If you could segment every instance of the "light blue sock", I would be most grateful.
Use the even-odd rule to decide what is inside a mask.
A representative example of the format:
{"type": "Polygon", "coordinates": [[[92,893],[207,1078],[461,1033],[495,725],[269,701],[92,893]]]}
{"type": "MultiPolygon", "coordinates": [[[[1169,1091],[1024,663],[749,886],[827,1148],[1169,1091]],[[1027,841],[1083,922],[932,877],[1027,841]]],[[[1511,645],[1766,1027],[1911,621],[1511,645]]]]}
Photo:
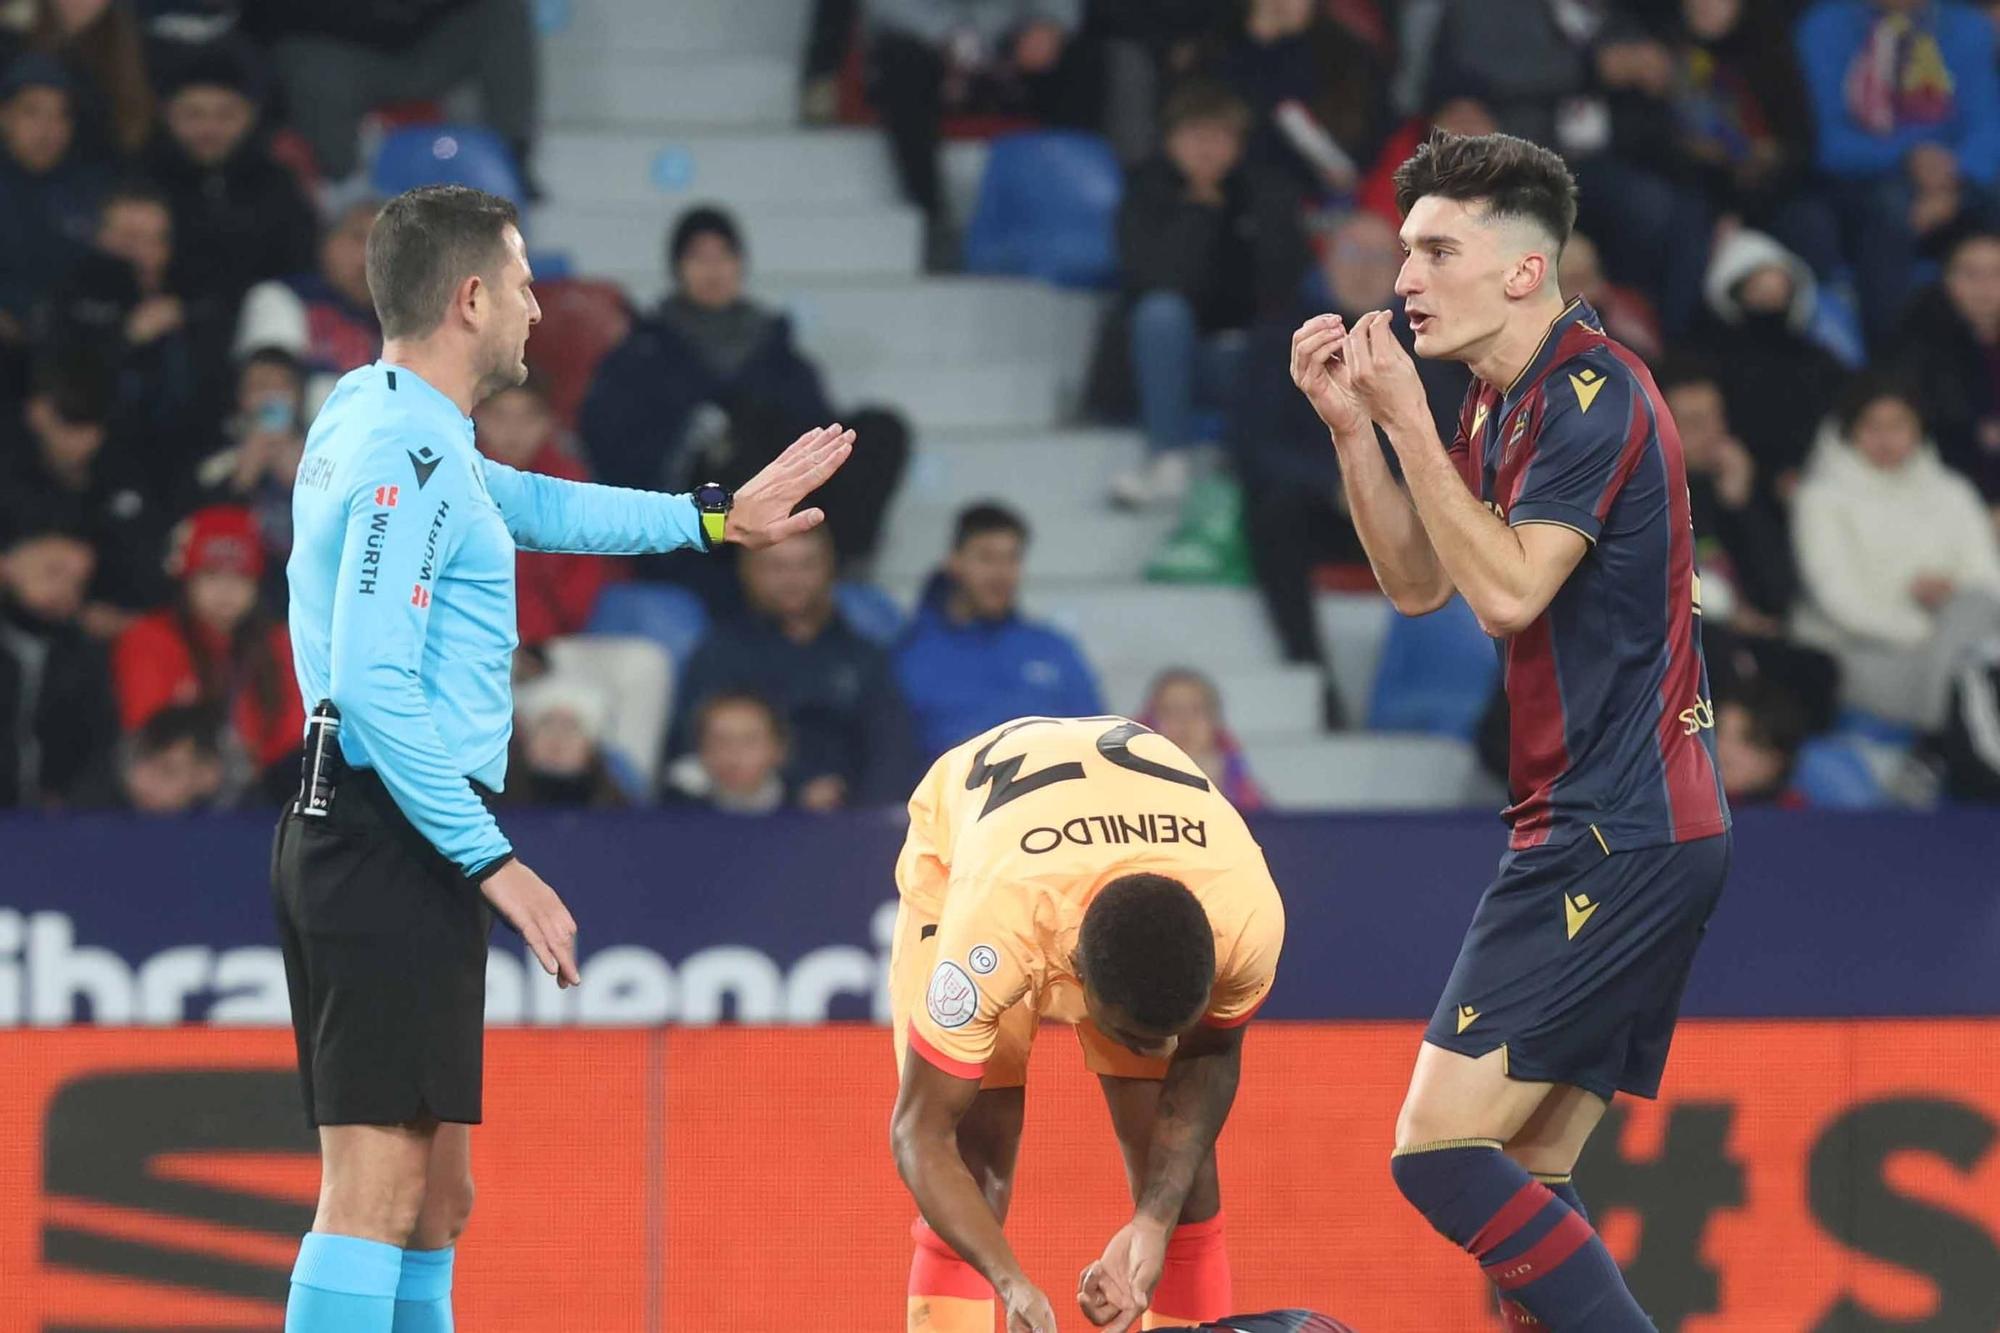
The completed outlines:
{"type": "Polygon", "coordinates": [[[447,1247],[440,1250],[403,1250],[400,1283],[396,1291],[392,1333],[453,1333],[454,1326],[451,1302],[454,1249],[447,1247]]]}
{"type": "Polygon", "coordinates": [[[402,1251],[395,1246],[354,1237],[314,1232],[304,1236],[293,1272],[284,1333],[392,1333],[398,1286],[401,1277],[402,1251]]]}

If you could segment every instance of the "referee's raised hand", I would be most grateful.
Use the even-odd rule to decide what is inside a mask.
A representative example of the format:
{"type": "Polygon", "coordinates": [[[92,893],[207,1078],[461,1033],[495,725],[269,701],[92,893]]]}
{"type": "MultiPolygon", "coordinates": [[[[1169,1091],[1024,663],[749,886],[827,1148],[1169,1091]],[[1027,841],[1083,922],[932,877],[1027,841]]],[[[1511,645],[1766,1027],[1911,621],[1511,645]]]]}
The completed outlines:
{"type": "Polygon", "coordinates": [[[481,889],[491,905],[522,935],[547,973],[557,978],[559,987],[566,988],[580,983],[580,975],[575,956],[576,923],[558,895],[538,874],[517,859],[510,861],[485,879],[481,889]]]}
{"type": "Polygon", "coordinates": [[[752,548],[767,547],[818,526],[826,517],[819,507],[792,513],[798,504],[827,481],[851,455],[855,434],[837,423],[806,432],[735,492],[733,507],[726,520],[724,540],[752,548]]]}

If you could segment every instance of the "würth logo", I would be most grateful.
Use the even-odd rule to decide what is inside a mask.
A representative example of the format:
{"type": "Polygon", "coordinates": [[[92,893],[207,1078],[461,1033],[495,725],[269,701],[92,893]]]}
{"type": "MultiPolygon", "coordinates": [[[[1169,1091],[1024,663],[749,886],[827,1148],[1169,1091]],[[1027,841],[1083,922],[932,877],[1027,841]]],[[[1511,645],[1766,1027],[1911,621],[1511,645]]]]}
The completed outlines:
{"type": "Polygon", "coordinates": [[[431,592],[421,584],[415,584],[412,589],[411,604],[419,608],[427,608],[431,602],[431,592]]]}
{"type": "Polygon", "coordinates": [[[375,488],[374,495],[374,502],[377,507],[392,508],[397,507],[400,487],[396,485],[385,485],[375,488]]]}

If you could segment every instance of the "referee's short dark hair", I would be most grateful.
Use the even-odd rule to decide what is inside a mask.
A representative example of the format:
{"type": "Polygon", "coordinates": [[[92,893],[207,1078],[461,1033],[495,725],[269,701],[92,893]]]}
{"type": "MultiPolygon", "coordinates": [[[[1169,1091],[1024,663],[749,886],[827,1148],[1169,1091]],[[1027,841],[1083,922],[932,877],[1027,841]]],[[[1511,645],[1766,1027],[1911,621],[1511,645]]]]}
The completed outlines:
{"type": "Polygon", "coordinates": [[[1215,964],[1213,930],[1201,903],[1183,883],[1167,876],[1141,872],[1118,877],[1100,889],[1086,910],[1079,934],[1078,961],[1085,982],[1100,1001],[1115,1007],[1151,1034],[1176,1034],[1192,1026],[1204,1010],[1213,985],[1215,964]]]}
{"type": "Polygon", "coordinates": [[[961,511],[956,518],[952,549],[957,551],[974,538],[996,532],[1011,533],[1025,545],[1029,538],[1029,527],[1017,511],[994,501],[983,501],[968,506],[961,511]]]}
{"type": "Polygon", "coordinates": [[[1577,209],[1577,186],[1564,160],[1552,150],[1520,138],[1500,133],[1473,136],[1436,131],[1393,173],[1397,207],[1406,216],[1419,198],[1433,195],[1463,203],[1483,203],[1488,217],[1530,219],[1548,233],[1560,252],[1573,230],[1577,209]]]}
{"type": "Polygon", "coordinates": [[[438,327],[459,284],[467,277],[485,272],[499,250],[505,228],[518,225],[518,210],[509,200],[481,191],[453,184],[414,188],[388,201],[377,215],[365,247],[367,280],[385,339],[422,337],[438,327]]]}

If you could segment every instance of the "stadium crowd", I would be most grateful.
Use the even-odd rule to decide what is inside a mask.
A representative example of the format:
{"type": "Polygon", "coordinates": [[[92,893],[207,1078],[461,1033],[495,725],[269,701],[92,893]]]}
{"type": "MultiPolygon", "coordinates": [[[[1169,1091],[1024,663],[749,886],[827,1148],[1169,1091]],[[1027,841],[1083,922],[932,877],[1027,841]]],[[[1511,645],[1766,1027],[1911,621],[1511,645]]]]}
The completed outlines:
{"type": "MultiPolygon", "coordinates": [[[[2000,4],[1907,0],[820,0],[800,69],[803,120],[879,119],[906,199],[926,217],[926,265],[953,269],[963,236],[938,172],[944,135],[1041,122],[1100,132],[1126,164],[1115,283],[1091,375],[1090,412],[1143,430],[1146,463],[1112,483],[1109,505],[1187,510],[1218,481],[1241,497],[1227,525],[1184,523],[1173,539],[1181,565],[1246,560],[1287,661],[1329,667],[1314,589],[1360,558],[1325,432],[1284,371],[1290,331],[1310,313],[1393,307],[1400,255],[1390,173],[1430,128],[1519,134],[1562,150],[1582,188],[1561,282],[1654,367],[1686,449],[1716,726],[1732,799],[1798,804],[1792,766],[1808,737],[1839,727],[1892,738],[1912,755],[1907,797],[2000,798],[2000,4]]],[[[283,623],[291,490],[314,412],[337,378],[381,350],[365,274],[370,144],[409,106],[465,93],[514,158],[526,203],[537,198],[534,23],[528,0],[359,0],[319,7],[260,0],[0,0],[0,808],[121,807],[157,813],[275,800],[293,785],[302,715],[283,623]]],[[[1019,609],[1032,494],[967,508],[910,616],[866,583],[898,482],[922,444],[894,406],[842,403],[781,312],[748,295],[746,240],[725,199],[660,218],[672,293],[654,309],[627,311],[583,380],[552,341],[549,371],[478,409],[479,447],[514,468],[653,488],[741,482],[806,427],[839,417],[861,434],[855,461],[826,492],[827,528],[741,560],[522,554],[513,799],[580,806],[674,800],[745,813],[898,801],[932,756],[1004,718],[1113,708],[1077,644],[1019,609]],[[677,587],[706,629],[674,673],[594,638],[622,586],[677,587]]],[[[1262,802],[1209,681],[1165,662],[1143,711],[1245,807],[1262,802]]],[[[1424,366],[1434,412],[1449,439],[1466,385],[1457,365],[1424,366]]],[[[1330,685],[1313,729],[1350,723],[1330,685]]],[[[1506,754],[1492,709],[1481,752],[1506,754]]]]}

